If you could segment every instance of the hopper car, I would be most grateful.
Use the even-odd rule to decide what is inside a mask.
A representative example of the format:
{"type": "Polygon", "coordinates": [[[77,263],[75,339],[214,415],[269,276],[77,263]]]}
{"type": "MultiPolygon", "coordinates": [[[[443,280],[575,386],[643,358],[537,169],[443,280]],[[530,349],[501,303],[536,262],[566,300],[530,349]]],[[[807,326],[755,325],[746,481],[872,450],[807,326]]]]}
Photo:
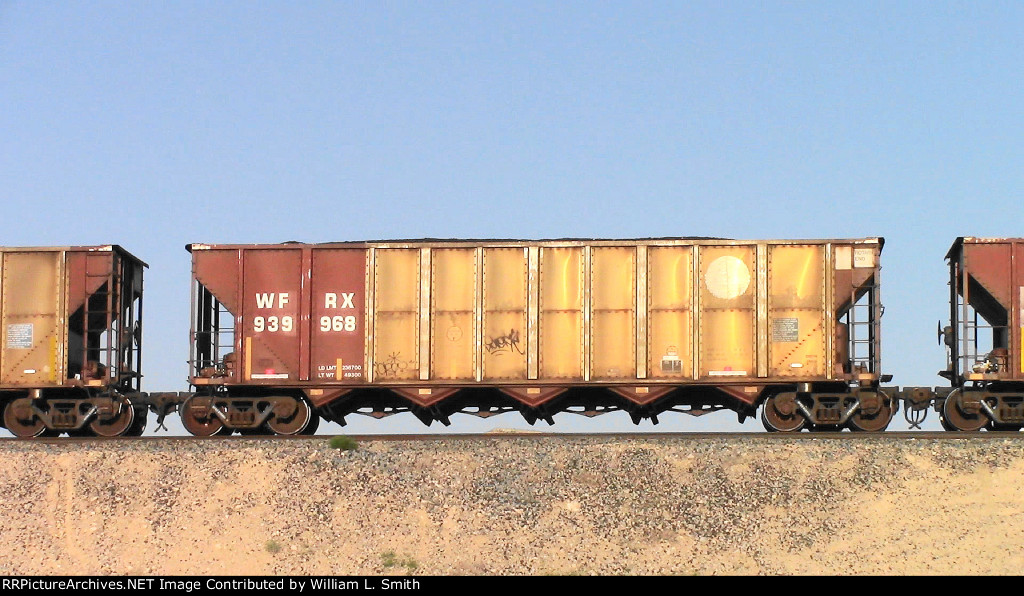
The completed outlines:
{"type": "Polygon", "coordinates": [[[140,394],[143,274],[146,264],[119,246],[94,246],[90,247],[0,248],[0,399],[3,405],[2,425],[18,437],[89,434],[104,436],[141,435],[144,429],[148,412],[146,407],[132,402],[131,396],[140,394]]]}
{"type": "Polygon", "coordinates": [[[698,415],[726,408],[748,417],[761,405],[764,424],[772,430],[791,431],[806,427],[882,430],[896,408],[893,396],[881,390],[879,271],[882,238],[855,240],[745,241],[702,239],[499,241],[435,241],[262,245],[192,245],[194,296],[191,382],[197,393],[182,405],[182,423],[193,434],[210,434],[226,429],[284,434],[303,432],[316,415],[344,424],[347,415],[362,413],[380,417],[408,411],[427,424],[461,412],[484,417],[515,410],[532,423],[565,411],[591,416],[621,409],[638,422],[672,410],[698,415]]]}
{"type": "Polygon", "coordinates": [[[17,436],[142,434],[149,409],[162,418],[175,410],[191,434],[314,434],[321,419],[343,424],[354,414],[381,418],[407,411],[427,425],[461,413],[485,417],[516,411],[532,424],[565,412],[591,416],[622,410],[637,424],[673,411],[695,415],[730,409],[741,419],[759,415],[767,431],[883,431],[901,407],[913,426],[934,408],[946,430],[1020,430],[1024,417],[1024,240],[962,238],[950,250],[950,321],[938,334],[948,348],[947,387],[891,387],[882,367],[880,281],[883,238],[748,241],[701,238],[514,240],[425,240],[247,245],[190,244],[192,267],[189,392],[144,393],[140,389],[143,262],[116,246],[2,249],[0,387],[3,425],[17,436]]]}
{"type": "Polygon", "coordinates": [[[943,427],[947,430],[974,431],[983,429],[1017,431],[1024,425],[1024,239],[960,237],[954,242],[946,256],[949,266],[949,325],[939,328],[939,340],[947,345],[948,358],[946,368],[938,374],[950,381],[949,387],[907,392],[908,404],[919,406],[934,401],[943,427]]]}

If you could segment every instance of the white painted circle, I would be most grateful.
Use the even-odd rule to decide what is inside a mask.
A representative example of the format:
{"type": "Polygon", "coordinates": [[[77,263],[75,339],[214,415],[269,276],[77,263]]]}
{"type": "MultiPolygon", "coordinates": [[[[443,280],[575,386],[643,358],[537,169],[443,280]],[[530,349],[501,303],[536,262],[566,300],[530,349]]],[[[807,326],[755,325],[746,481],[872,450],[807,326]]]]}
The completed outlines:
{"type": "Polygon", "coordinates": [[[733,256],[723,256],[714,260],[708,267],[705,277],[705,282],[708,289],[715,297],[722,299],[732,299],[744,294],[749,286],[751,278],[749,270],[740,258],[733,256]]]}

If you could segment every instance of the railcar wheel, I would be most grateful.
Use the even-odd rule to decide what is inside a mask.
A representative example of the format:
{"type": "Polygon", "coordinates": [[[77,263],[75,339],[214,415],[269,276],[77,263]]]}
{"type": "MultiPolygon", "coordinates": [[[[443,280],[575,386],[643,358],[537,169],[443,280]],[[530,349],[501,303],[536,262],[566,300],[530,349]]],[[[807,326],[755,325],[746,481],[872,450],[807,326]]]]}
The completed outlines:
{"type": "Polygon", "coordinates": [[[297,398],[290,398],[278,402],[274,407],[274,414],[266,422],[267,426],[275,433],[279,435],[293,435],[300,434],[309,424],[312,417],[312,410],[309,404],[305,399],[297,398]]]}
{"type": "Polygon", "coordinates": [[[129,436],[133,436],[135,437],[142,436],[147,425],[148,417],[148,408],[142,407],[135,407],[134,421],[124,435],[129,436]]]}
{"type": "Polygon", "coordinates": [[[185,400],[180,407],[179,412],[183,426],[187,431],[196,436],[211,436],[225,430],[223,423],[212,411],[212,407],[208,408],[192,407],[198,396],[192,396],[185,400]]]}
{"type": "Polygon", "coordinates": [[[103,416],[98,415],[90,421],[89,426],[90,430],[98,436],[107,437],[111,437],[120,436],[126,433],[134,421],[135,417],[134,408],[127,398],[121,397],[117,397],[113,399],[115,411],[103,416]]]}
{"type": "Polygon", "coordinates": [[[45,423],[31,410],[32,401],[29,397],[12,400],[5,408],[3,415],[4,423],[8,430],[18,437],[23,438],[37,437],[43,434],[46,429],[45,423]]]}
{"type": "Polygon", "coordinates": [[[300,434],[310,436],[315,435],[320,423],[320,415],[314,410],[311,415],[309,423],[306,426],[300,434]]]}
{"type": "Polygon", "coordinates": [[[762,409],[761,418],[765,429],[769,432],[796,432],[802,429],[806,423],[806,419],[796,411],[795,407],[784,399],[780,402],[777,396],[772,396],[765,401],[762,409]]]}
{"type": "Polygon", "coordinates": [[[851,430],[865,432],[879,432],[883,431],[887,428],[893,417],[894,411],[889,401],[886,397],[881,397],[882,401],[882,405],[875,414],[871,415],[865,413],[859,409],[851,416],[848,423],[851,430]]]}
{"type": "Polygon", "coordinates": [[[958,404],[958,398],[961,394],[960,390],[955,390],[944,401],[942,408],[944,426],[948,425],[955,431],[973,432],[978,431],[987,425],[989,421],[982,413],[972,414],[963,413],[958,404]]]}

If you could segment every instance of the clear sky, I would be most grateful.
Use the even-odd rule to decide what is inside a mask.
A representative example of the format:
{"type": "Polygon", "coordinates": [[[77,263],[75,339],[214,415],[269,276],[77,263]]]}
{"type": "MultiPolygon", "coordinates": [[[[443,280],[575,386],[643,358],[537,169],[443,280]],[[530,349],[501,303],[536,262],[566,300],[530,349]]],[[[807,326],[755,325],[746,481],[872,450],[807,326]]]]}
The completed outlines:
{"type": "MultiPolygon", "coordinates": [[[[883,236],[884,362],[896,385],[938,385],[946,354],[936,342],[936,322],[948,317],[945,254],[956,236],[1024,236],[1024,4],[1017,2],[563,2],[104,2],[0,2],[0,223],[4,245],[120,244],[150,264],[146,282],[145,389],[186,391],[190,262],[186,242],[246,243],[436,237],[499,238],[713,236],[747,239],[883,236]]],[[[658,429],[736,428],[731,413],[700,419],[666,414],[658,429]]],[[[634,429],[625,416],[591,420],[562,415],[555,430],[634,429]]],[[[407,416],[352,425],[361,432],[422,431],[419,422],[407,416]]],[[[480,422],[459,416],[456,432],[523,425],[515,414],[480,422]]]]}

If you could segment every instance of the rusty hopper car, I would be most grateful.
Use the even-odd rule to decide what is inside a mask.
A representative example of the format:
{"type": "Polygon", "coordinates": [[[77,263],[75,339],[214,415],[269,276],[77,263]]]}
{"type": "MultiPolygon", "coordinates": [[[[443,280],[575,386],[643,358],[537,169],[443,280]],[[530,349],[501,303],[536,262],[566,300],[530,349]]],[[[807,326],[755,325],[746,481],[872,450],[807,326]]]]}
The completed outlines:
{"type": "Polygon", "coordinates": [[[0,400],[3,410],[3,425],[19,438],[62,433],[107,435],[141,434],[147,418],[144,406],[137,413],[130,396],[139,394],[141,351],[141,322],[144,263],[118,246],[41,248],[0,248],[0,400]]]}
{"type": "Polygon", "coordinates": [[[768,430],[830,429],[883,430],[896,407],[894,395],[878,387],[889,378],[881,373],[879,271],[883,239],[760,241],[683,239],[451,241],[438,240],[259,245],[189,245],[193,261],[193,301],[190,382],[197,390],[180,409],[184,427],[195,435],[238,432],[310,433],[322,417],[344,424],[346,415],[357,413],[379,417],[409,411],[427,424],[459,412],[483,416],[517,410],[531,423],[566,411],[591,416],[622,409],[636,422],[673,410],[697,415],[724,408],[736,411],[742,419],[762,409],[762,420],[768,430]]]}
{"type": "Polygon", "coordinates": [[[948,430],[974,431],[985,427],[995,430],[1019,430],[1024,424],[1024,239],[960,237],[955,241],[946,256],[950,269],[950,323],[941,333],[950,352],[946,370],[939,373],[951,381],[950,392],[937,402],[941,423],[948,430]]]}

